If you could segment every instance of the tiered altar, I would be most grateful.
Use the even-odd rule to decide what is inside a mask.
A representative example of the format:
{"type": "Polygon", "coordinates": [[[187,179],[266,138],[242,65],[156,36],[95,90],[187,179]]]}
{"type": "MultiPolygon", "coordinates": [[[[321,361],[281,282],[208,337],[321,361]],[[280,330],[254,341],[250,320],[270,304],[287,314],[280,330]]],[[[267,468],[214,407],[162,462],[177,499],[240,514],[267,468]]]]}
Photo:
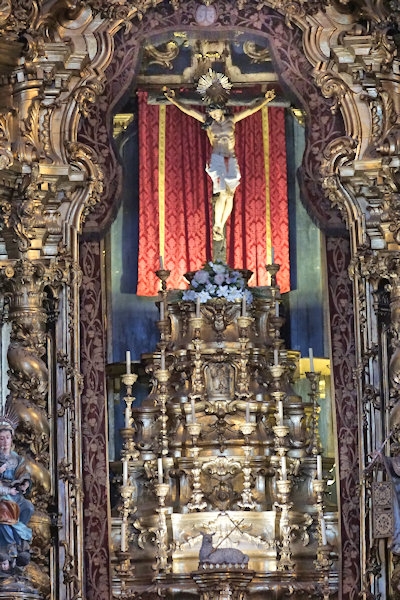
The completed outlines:
{"type": "Polygon", "coordinates": [[[251,288],[252,302],[232,302],[223,297],[210,299],[204,303],[182,300],[178,293],[167,289],[168,271],[160,269],[159,322],[160,340],[156,352],[141,359],[151,376],[152,389],[140,407],[136,407],[131,391],[137,375],[130,373],[129,358],[123,381],[126,387],[125,427],[122,431],[124,443],[122,459],[121,517],[114,523],[121,535],[116,537],[114,590],[116,597],[131,598],[156,592],[169,597],[234,598],[294,597],[333,597],[337,588],[336,546],[337,538],[336,513],[325,509],[326,473],[318,427],[319,410],[318,373],[314,372],[312,354],[310,361],[308,398],[301,398],[293,390],[299,355],[285,348],[281,338],[280,293],[275,280],[279,265],[267,265],[272,285],[262,288],[251,288]],[[247,559],[238,559],[238,549],[247,559]]]}

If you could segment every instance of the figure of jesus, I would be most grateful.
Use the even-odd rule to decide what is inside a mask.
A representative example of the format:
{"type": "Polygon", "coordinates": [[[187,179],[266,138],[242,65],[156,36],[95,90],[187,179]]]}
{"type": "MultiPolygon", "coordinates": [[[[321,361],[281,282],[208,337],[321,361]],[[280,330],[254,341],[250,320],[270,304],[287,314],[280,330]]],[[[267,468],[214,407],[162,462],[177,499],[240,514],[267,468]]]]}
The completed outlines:
{"type": "Polygon", "coordinates": [[[234,194],[241,178],[240,171],[235,152],[235,126],[237,122],[255,113],[272,100],[275,96],[274,90],[267,91],[264,97],[252,106],[234,114],[227,114],[224,103],[210,103],[207,107],[207,112],[203,113],[195,109],[188,107],[177,100],[172,90],[165,90],[163,95],[183,112],[201,122],[207,133],[212,150],[210,160],[205,169],[212,181],[213,187],[213,197],[215,198],[213,232],[213,240],[220,241],[224,239],[224,227],[232,211],[234,194]]]}

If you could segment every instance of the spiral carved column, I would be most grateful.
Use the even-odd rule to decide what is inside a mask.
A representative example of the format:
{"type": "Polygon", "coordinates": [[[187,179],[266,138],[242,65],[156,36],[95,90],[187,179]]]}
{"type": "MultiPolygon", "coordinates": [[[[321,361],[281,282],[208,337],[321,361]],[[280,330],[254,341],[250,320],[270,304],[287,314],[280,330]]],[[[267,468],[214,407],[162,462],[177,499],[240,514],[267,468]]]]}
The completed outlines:
{"type": "Polygon", "coordinates": [[[45,594],[49,586],[49,551],[51,540],[50,517],[48,512],[51,490],[51,480],[49,470],[49,428],[47,406],[48,382],[48,369],[46,363],[46,332],[47,314],[44,306],[45,294],[45,287],[48,282],[48,271],[43,263],[22,258],[2,271],[2,280],[9,299],[9,319],[11,323],[11,336],[7,355],[9,366],[9,390],[8,403],[18,416],[19,422],[14,441],[17,453],[24,457],[27,469],[31,475],[32,482],[31,499],[36,509],[29,524],[33,532],[31,548],[31,561],[24,572],[33,588],[45,594]]]}

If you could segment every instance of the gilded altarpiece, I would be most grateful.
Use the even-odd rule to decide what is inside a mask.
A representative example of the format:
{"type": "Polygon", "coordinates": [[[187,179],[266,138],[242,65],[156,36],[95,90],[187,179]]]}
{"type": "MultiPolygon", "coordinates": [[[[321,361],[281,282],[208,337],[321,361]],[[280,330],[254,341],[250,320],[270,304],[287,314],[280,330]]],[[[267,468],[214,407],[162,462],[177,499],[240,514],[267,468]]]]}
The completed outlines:
{"type": "MultiPolygon", "coordinates": [[[[36,309],[40,317],[34,339],[25,336],[39,373],[50,372],[50,402],[41,377],[29,382],[24,398],[17,385],[24,372],[18,360],[9,381],[14,402],[25,399],[41,430],[19,431],[18,449],[37,461],[43,486],[36,485],[33,495],[43,531],[31,569],[45,569],[45,582],[31,577],[39,596],[104,599],[111,597],[108,491],[104,354],[105,325],[102,316],[101,243],[115,212],[122,174],[111,141],[111,117],[120,99],[134,82],[142,35],[161,30],[199,28],[195,17],[199,2],[148,4],[101,2],[65,3],[14,2],[5,1],[0,8],[2,42],[7,60],[2,65],[0,140],[2,176],[1,191],[1,244],[2,294],[11,294],[12,347],[17,345],[24,320],[15,308],[17,295],[12,288],[14,273],[26,270],[23,287],[32,276],[39,289],[36,309]],[[62,277],[55,276],[52,267],[67,256],[72,266],[61,265],[62,277]],[[49,309],[47,299],[60,298],[60,311],[49,309]],[[78,244],[81,233],[96,240],[78,244]],[[60,441],[54,444],[54,434],[64,431],[60,441]],[[83,280],[84,284],[79,304],[77,294],[83,280]],[[54,342],[45,335],[52,330],[54,342]],[[93,334],[99,343],[93,348],[93,334]]],[[[338,464],[341,516],[341,597],[352,599],[363,593],[381,594],[390,580],[391,558],[378,557],[377,544],[370,536],[370,499],[364,489],[358,504],[359,489],[370,455],[396,427],[398,336],[398,162],[399,158],[397,33],[400,19],[396,3],[362,1],[353,3],[285,2],[240,3],[216,2],[215,30],[229,32],[242,27],[268,37],[279,74],[308,114],[306,150],[300,176],[305,204],[326,233],[328,280],[338,442],[338,464]],[[391,318],[389,355],[379,351],[372,297],[382,281],[388,284],[391,318]],[[375,435],[371,415],[380,420],[379,435],[375,435]],[[386,394],[390,401],[380,406],[375,397],[386,394]],[[358,544],[360,523],[364,531],[358,544]]]]}

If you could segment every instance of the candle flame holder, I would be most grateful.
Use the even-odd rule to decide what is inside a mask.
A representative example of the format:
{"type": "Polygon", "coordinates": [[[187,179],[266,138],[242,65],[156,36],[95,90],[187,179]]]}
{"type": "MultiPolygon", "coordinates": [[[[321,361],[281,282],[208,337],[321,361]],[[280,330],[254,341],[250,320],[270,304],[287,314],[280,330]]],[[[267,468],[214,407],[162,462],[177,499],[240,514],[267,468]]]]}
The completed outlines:
{"type": "Polygon", "coordinates": [[[277,281],[276,276],[280,269],[280,265],[276,263],[274,263],[266,265],[266,269],[269,274],[270,274],[271,282],[271,286],[273,287],[277,287],[277,281]]]}
{"type": "Polygon", "coordinates": [[[129,388],[131,388],[134,384],[136,381],[138,377],[138,375],[134,373],[127,373],[122,375],[122,381],[125,386],[129,388]]]}
{"type": "Polygon", "coordinates": [[[287,504],[288,499],[291,489],[292,484],[290,480],[288,479],[284,480],[282,479],[275,482],[277,487],[278,493],[283,503],[283,504],[287,504]]]}
{"type": "Polygon", "coordinates": [[[169,484],[167,483],[155,483],[154,486],[156,495],[159,501],[159,504],[162,508],[165,504],[165,500],[167,495],[169,491],[169,484]]]}
{"type": "Polygon", "coordinates": [[[270,365],[269,369],[270,369],[271,374],[274,379],[280,379],[282,376],[284,372],[284,366],[281,364],[277,364],[279,365],[270,365]]]}
{"type": "Polygon", "coordinates": [[[160,269],[155,271],[156,276],[161,280],[161,289],[166,292],[166,283],[171,273],[171,271],[166,269],[160,269]]]}
{"type": "Polygon", "coordinates": [[[323,494],[326,488],[326,482],[323,480],[318,479],[314,479],[313,481],[312,479],[312,486],[314,495],[318,495],[323,494]]]}
{"type": "Polygon", "coordinates": [[[245,422],[240,425],[240,429],[244,435],[246,437],[250,436],[254,431],[256,427],[256,423],[249,422],[245,422]]]}
{"type": "Polygon", "coordinates": [[[170,375],[169,371],[166,369],[157,369],[154,374],[159,383],[165,383],[169,381],[170,375]]]}
{"type": "Polygon", "coordinates": [[[272,428],[276,437],[281,439],[287,436],[288,435],[290,430],[288,426],[284,425],[276,425],[272,428]]]}
{"type": "Polygon", "coordinates": [[[248,328],[252,322],[254,318],[247,316],[239,316],[237,319],[238,326],[240,331],[240,337],[245,337],[248,328]]]}
{"type": "Polygon", "coordinates": [[[193,335],[196,341],[197,340],[201,337],[200,336],[201,328],[203,320],[201,316],[199,317],[193,316],[195,317],[190,317],[189,321],[193,331],[193,335]]]}
{"type": "Polygon", "coordinates": [[[188,423],[186,427],[187,427],[189,433],[192,437],[193,438],[197,439],[200,434],[201,430],[201,425],[198,423],[188,423]]]}

